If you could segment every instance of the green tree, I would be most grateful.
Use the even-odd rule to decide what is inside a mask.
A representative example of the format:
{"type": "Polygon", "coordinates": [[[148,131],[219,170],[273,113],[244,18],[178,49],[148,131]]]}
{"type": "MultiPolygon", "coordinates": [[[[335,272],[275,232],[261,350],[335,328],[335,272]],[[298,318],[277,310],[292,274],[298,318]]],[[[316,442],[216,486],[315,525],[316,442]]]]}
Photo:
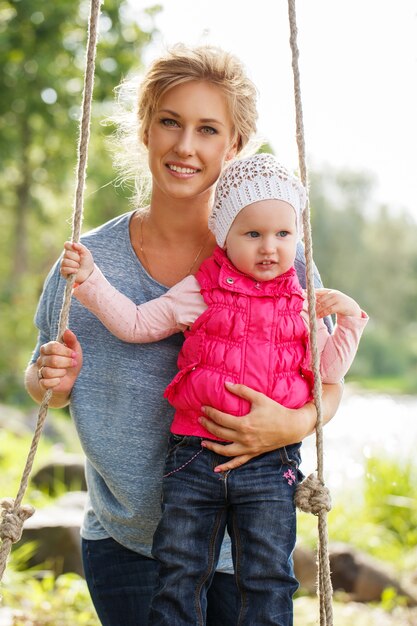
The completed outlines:
{"type": "MultiPolygon", "coordinates": [[[[0,0],[0,7],[0,151],[2,158],[0,177],[0,193],[2,197],[2,210],[0,214],[0,301],[2,324],[2,352],[0,358],[0,398],[6,394],[6,388],[21,387],[22,352],[28,356],[28,348],[34,337],[32,318],[44,275],[69,233],[68,219],[70,215],[73,196],[77,135],[82,92],[89,3],[84,0],[80,3],[70,0],[48,3],[38,0],[0,0]]],[[[134,23],[126,1],[106,0],[101,13],[97,57],[90,153],[95,167],[89,167],[89,189],[98,189],[112,179],[110,158],[103,147],[106,131],[99,124],[108,103],[113,100],[113,89],[132,68],[140,68],[143,50],[150,42],[154,33],[152,17],[159,8],[149,9],[151,27],[147,33],[134,23]]],[[[99,197],[105,213],[111,200],[115,205],[119,196],[106,193],[99,197]]],[[[119,208],[113,206],[113,215],[119,208]]]]}
{"type": "Polygon", "coordinates": [[[364,264],[368,251],[365,240],[365,232],[367,227],[366,208],[369,203],[369,196],[372,189],[372,181],[362,173],[327,169],[320,172],[312,172],[310,186],[311,221],[314,252],[314,258],[323,275],[323,280],[328,287],[342,290],[363,301],[362,277],[364,264]]]}
{"type": "Polygon", "coordinates": [[[372,180],[364,173],[326,170],[312,173],[310,194],[314,255],[325,285],[344,291],[356,299],[370,316],[370,322],[364,334],[359,351],[351,370],[352,374],[363,377],[395,378],[402,381],[402,388],[416,391],[417,355],[417,326],[415,322],[415,312],[417,304],[417,254],[415,243],[417,236],[417,224],[406,214],[392,214],[387,206],[376,206],[372,199],[372,180]]]}

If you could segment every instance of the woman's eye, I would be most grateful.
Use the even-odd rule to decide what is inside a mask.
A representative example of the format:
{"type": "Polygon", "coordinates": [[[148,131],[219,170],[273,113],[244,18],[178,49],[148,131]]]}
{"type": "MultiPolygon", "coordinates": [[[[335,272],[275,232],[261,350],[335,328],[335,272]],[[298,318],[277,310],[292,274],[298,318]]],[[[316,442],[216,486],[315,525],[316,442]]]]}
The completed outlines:
{"type": "Polygon", "coordinates": [[[201,128],[201,132],[204,134],[208,135],[212,135],[217,134],[217,130],[215,128],[207,126],[205,126],[201,128]]]}
{"type": "Polygon", "coordinates": [[[160,121],[160,122],[163,126],[170,127],[174,127],[178,125],[178,124],[176,121],[176,120],[169,118],[162,118],[160,121]]]}

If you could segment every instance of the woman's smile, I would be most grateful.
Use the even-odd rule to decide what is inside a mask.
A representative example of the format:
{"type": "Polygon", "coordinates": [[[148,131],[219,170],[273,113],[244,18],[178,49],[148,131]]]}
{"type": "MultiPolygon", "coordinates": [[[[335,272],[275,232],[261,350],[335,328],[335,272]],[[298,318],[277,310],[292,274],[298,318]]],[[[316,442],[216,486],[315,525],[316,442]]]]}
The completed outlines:
{"type": "Polygon", "coordinates": [[[183,178],[187,178],[196,174],[200,172],[202,168],[199,168],[184,164],[168,162],[166,165],[167,169],[176,177],[183,178]]]}

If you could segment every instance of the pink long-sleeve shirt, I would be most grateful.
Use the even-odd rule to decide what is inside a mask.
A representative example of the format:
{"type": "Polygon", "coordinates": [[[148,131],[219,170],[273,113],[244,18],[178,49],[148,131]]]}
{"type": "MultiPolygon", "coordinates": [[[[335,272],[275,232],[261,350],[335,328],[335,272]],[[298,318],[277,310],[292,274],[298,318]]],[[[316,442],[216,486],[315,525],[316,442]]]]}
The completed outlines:
{"type": "MultiPolygon", "coordinates": [[[[188,276],[160,297],[142,304],[137,305],[110,284],[96,265],[93,272],[86,281],[74,289],[74,296],[99,319],[109,331],[121,340],[132,343],[144,343],[158,341],[177,332],[181,332],[192,326],[194,322],[207,308],[200,291],[200,285],[193,275],[188,276]]],[[[338,383],[348,370],[354,358],[362,332],[369,318],[363,311],[361,317],[343,316],[339,315],[333,334],[329,333],[322,319],[317,318],[317,342],[320,355],[320,371],[323,383],[338,383]]],[[[306,300],[301,315],[309,329],[309,319],[306,300]]]]}

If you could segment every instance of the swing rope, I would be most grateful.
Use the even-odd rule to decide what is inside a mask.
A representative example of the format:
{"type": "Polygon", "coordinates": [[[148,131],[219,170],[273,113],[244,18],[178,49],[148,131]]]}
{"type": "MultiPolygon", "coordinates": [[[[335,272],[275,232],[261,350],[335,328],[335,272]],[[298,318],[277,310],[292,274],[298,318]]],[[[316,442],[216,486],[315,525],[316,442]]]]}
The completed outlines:
{"type": "MultiPolygon", "coordinates": [[[[330,509],[330,496],[323,477],[323,423],[321,401],[321,383],[315,319],[315,303],[310,216],[308,199],[303,216],[303,223],[305,243],[307,289],[310,323],[312,362],[314,377],[314,399],[317,412],[316,435],[317,463],[317,473],[310,476],[299,486],[296,496],[296,503],[299,508],[307,512],[311,512],[318,516],[319,539],[318,550],[318,591],[320,598],[320,626],[333,626],[331,599],[332,592],[328,554],[327,527],[327,513],[330,509]]],[[[91,0],[88,34],[80,130],[77,153],[76,186],[72,219],[72,242],[79,242],[83,215],[83,207],[91,117],[91,107],[94,82],[96,53],[101,0],[91,0]]],[[[22,534],[24,521],[34,514],[34,508],[29,505],[22,505],[52,395],[52,391],[47,389],[40,406],[35,430],[16,498],[4,498],[0,503],[1,522],[0,527],[0,583],[3,577],[12,544],[19,541],[22,534]]],[[[304,186],[308,188],[300,81],[298,62],[297,30],[295,6],[295,0],[288,0],[293,73],[296,116],[296,134],[299,157],[300,176],[304,186]]],[[[72,292],[75,276],[71,275],[67,280],[60,315],[56,340],[62,342],[62,337],[68,323],[72,292]]]]}
{"type": "MultiPolygon", "coordinates": [[[[79,138],[77,152],[76,184],[72,220],[72,242],[78,242],[80,237],[83,213],[83,206],[91,116],[91,107],[94,82],[96,53],[101,0],[91,0],[91,4],[89,20],[86,59],[82,104],[82,113],[79,126],[79,138]]],[[[0,503],[1,518],[0,531],[1,544],[0,549],[0,582],[3,576],[12,544],[20,540],[22,534],[24,521],[34,514],[33,506],[21,504],[27,488],[30,475],[37,450],[52,394],[52,390],[46,390],[38,414],[37,423],[16,498],[5,498],[0,503]]],[[[67,280],[60,315],[56,341],[62,342],[62,336],[68,324],[72,290],[76,275],[71,275],[67,280]]]]}
{"type": "MultiPolygon", "coordinates": [[[[318,586],[318,591],[320,602],[320,626],[333,626],[332,601],[332,589],[328,549],[327,512],[331,510],[330,493],[324,482],[323,457],[323,419],[321,399],[322,393],[322,387],[320,373],[320,357],[317,345],[316,303],[314,283],[313,260],[313,251],[309,202],[307,194],[307,202],[303,217],[304,242],[305,246],[307,291],[310,326],[310,337],[314,385],[313,394],[317,413],[316,436],[317,472],[307,477],[298,487],[295,500],[297,507],[305,512],[312,513],[318,516],[318,586]]],[[[304,130],[299,65],[298,66],[299,52],[297,42],[297,26],[295,4],[295,0],[288,0],[288,9],[290,29],[290,44],[292,55],[292,66],[293,72],[296,121],[296,136],[298,151],[300,175],[303,184],[308,190],[308,180],[306,163],[304,130]]]]}

